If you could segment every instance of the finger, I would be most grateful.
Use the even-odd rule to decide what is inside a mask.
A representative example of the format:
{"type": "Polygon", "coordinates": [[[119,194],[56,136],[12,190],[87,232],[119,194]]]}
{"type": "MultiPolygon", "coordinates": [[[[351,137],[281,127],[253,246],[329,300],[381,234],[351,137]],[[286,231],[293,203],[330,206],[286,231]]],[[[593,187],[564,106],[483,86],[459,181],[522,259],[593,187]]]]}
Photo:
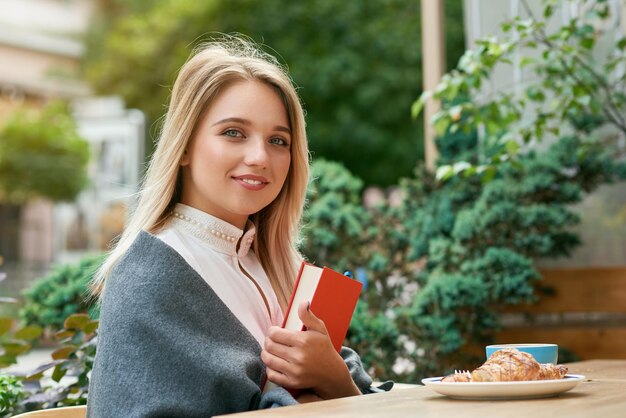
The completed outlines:
{"type": "Polygon", "coordinates": [[[318,396],[314,393],[309,392],[305,392],[298,396],[296,400],[300,403],[307,403],[320,401],[325,400],[318,396]]]}
{"type": "Polygon", "coordinates": [[[293,346],[285,345],[277,342],[273,340],[269,337],[266,337],[264,344],[264,350],[273,355],[281,358],[287,361],[294,361],[291,354],[294,350],[293,346]]]}
{"type": "Polygon", "coordinates": [[[310,303],[306,301],[303,301],[298,308],[298,314],[300,318],[307,330],[311,330],[319,332],[327,335],[326,327],[323,321],[316,316],[314,314],[310,308],[310,303]]]}
{"type": "Polygon", "coordinates": [[[268,367],[266,367],[266,376],[268,380],[280,386],[287,387],[289,387],[289,380],[286,376],[279,372],[268,367]]]}
{"type": "Polygon", "coordinates": [[[262,353],[262,358],[270,364],[266,364],[266,373],[267,379],[281,386],[294,389],[307,387],[306,382],[302,378],[302,369],[299,367],[294,367],[283,360],[276,357],[272,357],[262,353]],[[285,370],[281,369],[286,366],[285,370]]]}
{"type": "Polygon", "coordinates": [[[261,359],[266,366],[266,367],[282,374],[283,374],[288,370],[290,365],[289,362],[279,357],[272,354],[265,350],[262,350],[261,355],[261,359]]]}
{"type": "Polygon", "coordinates": [[[276,343],[288,346],[297,346],[301,344],[300,331],[287,330],[279,327],[273,326],[269,328],[268,337],[276,343]]]}

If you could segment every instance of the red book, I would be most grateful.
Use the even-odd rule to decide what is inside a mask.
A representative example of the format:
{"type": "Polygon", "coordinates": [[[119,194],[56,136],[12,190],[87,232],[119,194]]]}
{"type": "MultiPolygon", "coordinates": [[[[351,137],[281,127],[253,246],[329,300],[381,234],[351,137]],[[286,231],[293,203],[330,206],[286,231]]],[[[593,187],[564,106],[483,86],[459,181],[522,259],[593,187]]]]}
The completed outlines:
{"type": "MultiPolygon", "coordinates": [[[[311,311],[324,322],[334,348],[339,352],[348,330],[362,287],[361,283],[326,267],[322,268],[306,262],[302,262],[294,287],[282,327],[291,330],[306,330],[298,315],[298,307],[302,301],[309,301],[311,311]]],[[[264,391],[277,387],[273,382],[266,382],[264,391]]],[[[287,389],[295,398],[301,390],[287,389]]]]}
{"type": "Polygon", "coordinates": [[[327,267],[321,268],[304,261],[301,266],[287,310],[283,324],[283,328],[293,330],[301,330],[305,329],[298,315],[298,307],[302,301],[310,301],[310,308],[313,313],[324,322],[334,347],[339,352],[348,330],[362,287],[361,283],[335,271],[327,267]]]}

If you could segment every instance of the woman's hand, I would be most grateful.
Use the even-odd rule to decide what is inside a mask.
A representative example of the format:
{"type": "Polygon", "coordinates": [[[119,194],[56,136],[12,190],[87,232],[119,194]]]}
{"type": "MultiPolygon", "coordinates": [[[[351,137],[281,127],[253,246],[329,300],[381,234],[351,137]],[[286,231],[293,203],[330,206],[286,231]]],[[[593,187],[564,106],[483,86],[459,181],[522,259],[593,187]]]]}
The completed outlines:
{"type": "Polygon", "coordinates": [[[324,400],[313,392],[308,390],[307,390],[298,395],[296,399],[299,403],[308,403],[320,401],[324,400]]]}
{"type": "Polygon", "coordinates": [[[308,302],[303,302],[298,308],[298,315],[307,329],[305,332],[288,330],[278,327],[271,327],[260,357],[266,366],[267,377],[270,381],[287,388],[298,389],[311,388],[320,398],[329,399],[362,394],[354,383],[347,367],[340,355],[334,349],[324,323],[310,311],[308,302]]]}

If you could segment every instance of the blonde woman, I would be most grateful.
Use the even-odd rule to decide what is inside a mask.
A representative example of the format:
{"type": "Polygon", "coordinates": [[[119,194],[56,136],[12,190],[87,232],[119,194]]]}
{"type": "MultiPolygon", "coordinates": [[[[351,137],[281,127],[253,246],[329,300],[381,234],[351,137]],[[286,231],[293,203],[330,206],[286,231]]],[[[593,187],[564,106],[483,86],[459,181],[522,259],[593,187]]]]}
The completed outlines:
{"type": "Polygon", "coordinates": [[[295,247],[309,174],[304,115],[300,101],[286,71],[271,57],[241,38],[226,38],[200,47],[181,69],[173,88],[169,109],[136,208],[122,237],[94,280],[94,292],[102,299],[97,353],[90,383],[88,410],[89,417],[199,417],[355,395],[375,391],[356,354],[345,347],[340,355],[334,350],[323,323],[310,312],[304,303],[298,311],[308,330],[299,333],[280,328],[301,258],[295,247]],[[284,387],[303,390],[296,401],[284,387]]]}

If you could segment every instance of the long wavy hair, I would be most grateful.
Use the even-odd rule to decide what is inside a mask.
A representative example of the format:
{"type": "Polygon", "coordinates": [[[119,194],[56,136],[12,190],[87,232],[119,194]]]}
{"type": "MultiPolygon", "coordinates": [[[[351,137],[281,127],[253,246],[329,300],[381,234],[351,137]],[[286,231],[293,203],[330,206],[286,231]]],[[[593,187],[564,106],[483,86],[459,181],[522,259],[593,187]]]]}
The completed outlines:
{"type": "Polygon", "coordinates": [[[257,228],[257,238],[252,246],[270,280],[281,306],[285,311],[302,256],[296,247],[299,229],[309,177],[309,158],[303,109],[291,79],[286,70],[273,56],[262,51],[251,41],[238,37],[225,37],[219,40],[205,43],[198,47],[181,69],[174,85],[169,106],[156,147],[140,189],[138,202],[119,240],[93,279],[91,289],[96,298],[101,296],[108,276],[142,230],[156,234],[165,224],[173,208],[180,200],[182,185],[180,162],[189,141],[197,129],[199,120],[215,99],[226,87],[238,81],[256,80],[266,83],[274,89],[284,102],[292,134],[291,163],[287,177],[280,193],[272,203],[251,217],[257,228]]]}

